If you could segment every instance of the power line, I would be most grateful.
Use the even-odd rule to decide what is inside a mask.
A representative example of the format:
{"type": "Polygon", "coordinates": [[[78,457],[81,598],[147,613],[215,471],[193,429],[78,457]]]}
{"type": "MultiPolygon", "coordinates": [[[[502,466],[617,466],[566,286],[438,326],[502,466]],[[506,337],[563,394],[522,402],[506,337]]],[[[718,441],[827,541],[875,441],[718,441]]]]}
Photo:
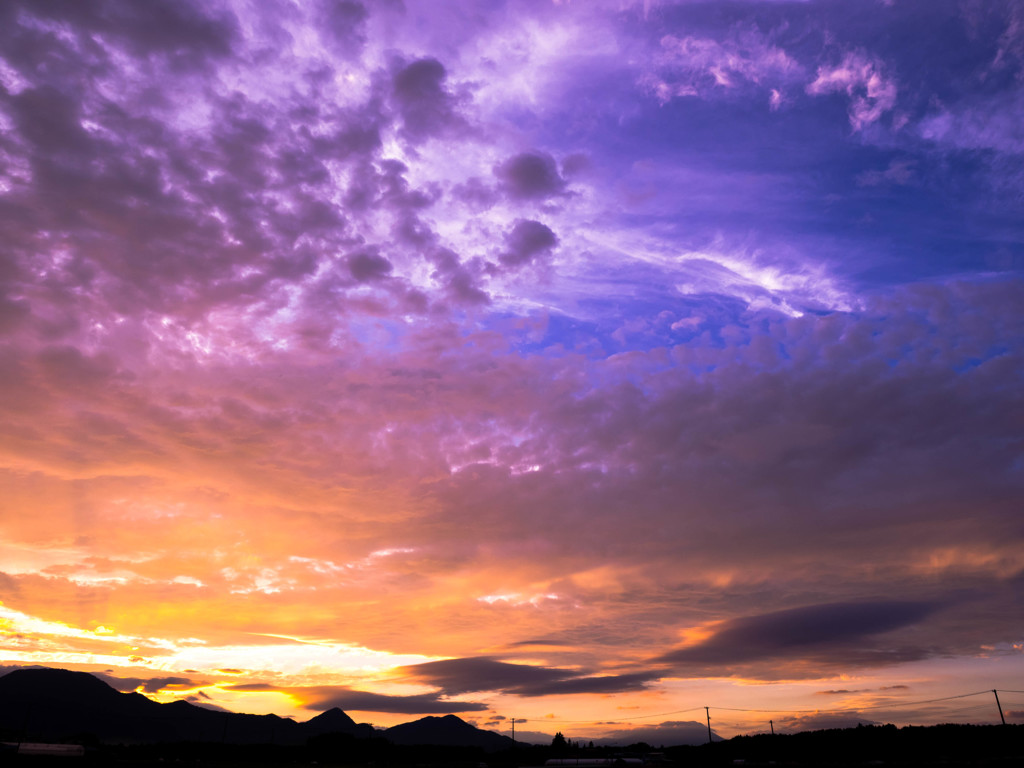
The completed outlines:
{"type": "MultiPolygon", "coordinates": [[[[637,716],[612,718],[612,722],[633,721],[689,713],[702,709],[710,710],[774,714],[779,713],[805,714],[822,713],[856,713],[861,711],[890,709],[942,702],[982,695],[993,694],[994,688],[986,690],[924,700],[910,701],[902,701],[856,707],[850,707],[803,709],[760,709],[727,707],[714,705],[693,707],[686,709],[637,716]]],[[[577,723],[595,724],[595,719],[579,720],[548,719],[543,717],[539,722],[568,724],[577,723]]],[[[1003,693],[1024,693],[1024,690],[995,689],[1003,693]]],[[[981,705],[970,709],[980,709],[981,705]]]]}
{"type": "Polygon", "coordinates": [[[750,709],[712,706],[711,708],[722,710],[745,712],[772,713],[805,713],[828,712],[857,712],[865,710],[884,709],[905,706],[912,706],[956,699],[992,693],[992,689],[969,693],[946,697],[910,702],[895,702],[887,704],[883,704],[849,708],[834,708],[828,709],[824,708],[808,709],[750,709]]]}

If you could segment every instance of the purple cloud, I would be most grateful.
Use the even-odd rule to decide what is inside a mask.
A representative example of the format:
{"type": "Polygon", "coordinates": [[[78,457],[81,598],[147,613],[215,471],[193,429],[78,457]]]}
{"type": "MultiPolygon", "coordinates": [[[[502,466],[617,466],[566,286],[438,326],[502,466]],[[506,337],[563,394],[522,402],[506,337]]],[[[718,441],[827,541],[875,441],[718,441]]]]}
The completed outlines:
{"type": "Polygon", "coordinates": [[[843,603],[810,606],[731,620],[701,643],[665,654],[660,660],[675,664],[731,664],[748,662],[771,657],[802,655],[833,651],[838,655],[860,650],[859,645],[867,638],[919,622],[935,610],[935,606],[927,603],[891,602],[843,603]]]}
{"type": "Polygon", "coordinates": [[[392,271],[392,264],[384,257],[378,254],[370,252],[358,252],[347,257],[348,266],[353,278],[360,282],[367,282],[380,279],[387,276],[392,271]]]}
{"type": "Polygon", "coordinates": [[[514,199],[542,199],[557,196],[563,193],[566,183],[560,174],[555,159],[549,154],[542,152],[527,152],[513,156],[496,167],[494,171],[507,195],[514,199]]]}
{"type": "Polygon", "coordinates": [[[403,122],[403,133],[411,139],[419,141],[427,137],[445,132],[462,124],[456,112],[457,99],[444,87],[447,73],[442,63],[433,58],[424,58],[403,66],[395,72],[392,82],[393,95],[403,122]]]}
{"type": "Polygon", "coordinates": [[[518,219],[505,237],[507,250],[500,255],[501,262],[507,266],[515,268],[531,262],[545,255],[549,255],[551,250],[557,245],[558,239],[554,232],[547,226],[537,221],[518,219]]]}
{"type": "Polygon", "coordinates": [[[657,672],[642,672],[617,675],[596,675],[564,669],[509,663],[485,657],[430,662],[404,667],[401,671],[419,681],[436,686],[447,696],[480,691],[500,691],[526,697],[577,694],[604,694],[640,690],[659,677],[657,672]]]}

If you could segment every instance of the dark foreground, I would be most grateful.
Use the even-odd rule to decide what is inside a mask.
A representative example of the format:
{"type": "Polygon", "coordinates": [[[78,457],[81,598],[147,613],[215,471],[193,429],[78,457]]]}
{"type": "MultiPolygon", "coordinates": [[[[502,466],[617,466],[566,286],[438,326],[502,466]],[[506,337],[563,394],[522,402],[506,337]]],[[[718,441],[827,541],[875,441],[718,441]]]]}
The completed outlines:
{"type": "Polygon", "coordinates": [[[817,731],[786,735],[764,735],[741,737],[705,745],[654,748],[646,744],[557,751],[549,747],[522,745],[496,753],[470,747],[395,745],[382,738],[361,739],[340,733],[314,737],[305,746],[261,745],[237,745],[195,742],[139,745],[87,744],[84,757],[48,757],[19,755],[9,748],[0,752],[0,763],[8,765],[67,768],[101,766],[105,768],[193,767],[200,768],[255,768],[279,766],[316,766],[320,768],[344,768],[362,766],[377,768],[512,768],[543,765],[549,758],[578,759],[582,764],[599,760],[620,761],[622,765],[664,768],[671,765],[698,768],[780,766],[818,766],[840,768],[859,766],[883,766],[925,768],[1024,768],[1024,725],[988,726],[952,725],[897,728],[891,725],[817,731]]]}

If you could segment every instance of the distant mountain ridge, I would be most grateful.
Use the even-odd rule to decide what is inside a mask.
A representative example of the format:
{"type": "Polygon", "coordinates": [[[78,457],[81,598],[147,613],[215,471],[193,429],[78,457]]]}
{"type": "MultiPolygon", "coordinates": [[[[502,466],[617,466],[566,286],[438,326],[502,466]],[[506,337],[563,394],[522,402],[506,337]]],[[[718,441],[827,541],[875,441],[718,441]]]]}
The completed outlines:
{"type": "Polygon", "coordinates": [[[94,737],[102,743],[129,743],[215,742],[229,744],[257,744],[304,745],[311,739],[337,733],[363,739],[383,736],[394,744],[478,747],[490,752],[513,746],[512,738],[476,728],[454,715],[424,718],[380,731],[365,723],[357,723],[337,706],[301,723],[274,715],[255,715],[212,710],[183,701],[158,703],[139,693],[122,693],[90,673],[48,668],[17,669],[0,676],[0,740],[60,741],[94,737]]]}
{"type": "Polygon", "coordinates": [[[479,747],[489,752],[499,751],[513,747],[515,743],[510,737],[476,728],[450,713],[443,717],[428,716],[419,720],[394,726],[384,731],[384,736],[393,743],[405,745],[468,746],[479,747]]]}
{"type": "Polygon", "coordinates": [[[0,677],[0,730],[7,739],[56,740],[90,735],[105,743],[159,743],[189,741],[202,741],[238,744],[305,744],[310,737],[331,733],[344,733],[361,739],[379,734],[370,724],[358,724],[340,709],[334,708],[301,723],[274,715],[257,715],[215,711],[183,701],[161,704],[138,693],[121,693],[90,673],[48,668],[16,669],[0,677]]]}
{"type": "Polygon", "coordinates": [[[370,732],[363,734],[358,733],[366,728],[367,724],[358,724],[346,713],[337,706],[320,714],[301,724],[310,735],[319,735],[338,732],[369,736],[375,735],[375,730],[369,725],[370,732]]]}

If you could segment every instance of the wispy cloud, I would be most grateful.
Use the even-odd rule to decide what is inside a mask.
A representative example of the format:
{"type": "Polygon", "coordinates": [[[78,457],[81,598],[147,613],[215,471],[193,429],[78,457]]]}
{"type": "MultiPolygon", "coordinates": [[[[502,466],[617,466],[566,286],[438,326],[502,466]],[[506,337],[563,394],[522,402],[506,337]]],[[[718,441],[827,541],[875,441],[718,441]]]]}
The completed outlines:
{"type": "Polygon", "coordinates": [[[879,61],[860,51],[846,53],[837,65],[819,67],[817,76],[806,88],[807,93],[815,97],[832,93],[845,93],[849,100],[849,114],[850,124],[854,131],[860,131],[879,120],[887,113],[892,111],[897,104],[898,88],[894,79],[886,74],[883,66],[879,61]]]}

